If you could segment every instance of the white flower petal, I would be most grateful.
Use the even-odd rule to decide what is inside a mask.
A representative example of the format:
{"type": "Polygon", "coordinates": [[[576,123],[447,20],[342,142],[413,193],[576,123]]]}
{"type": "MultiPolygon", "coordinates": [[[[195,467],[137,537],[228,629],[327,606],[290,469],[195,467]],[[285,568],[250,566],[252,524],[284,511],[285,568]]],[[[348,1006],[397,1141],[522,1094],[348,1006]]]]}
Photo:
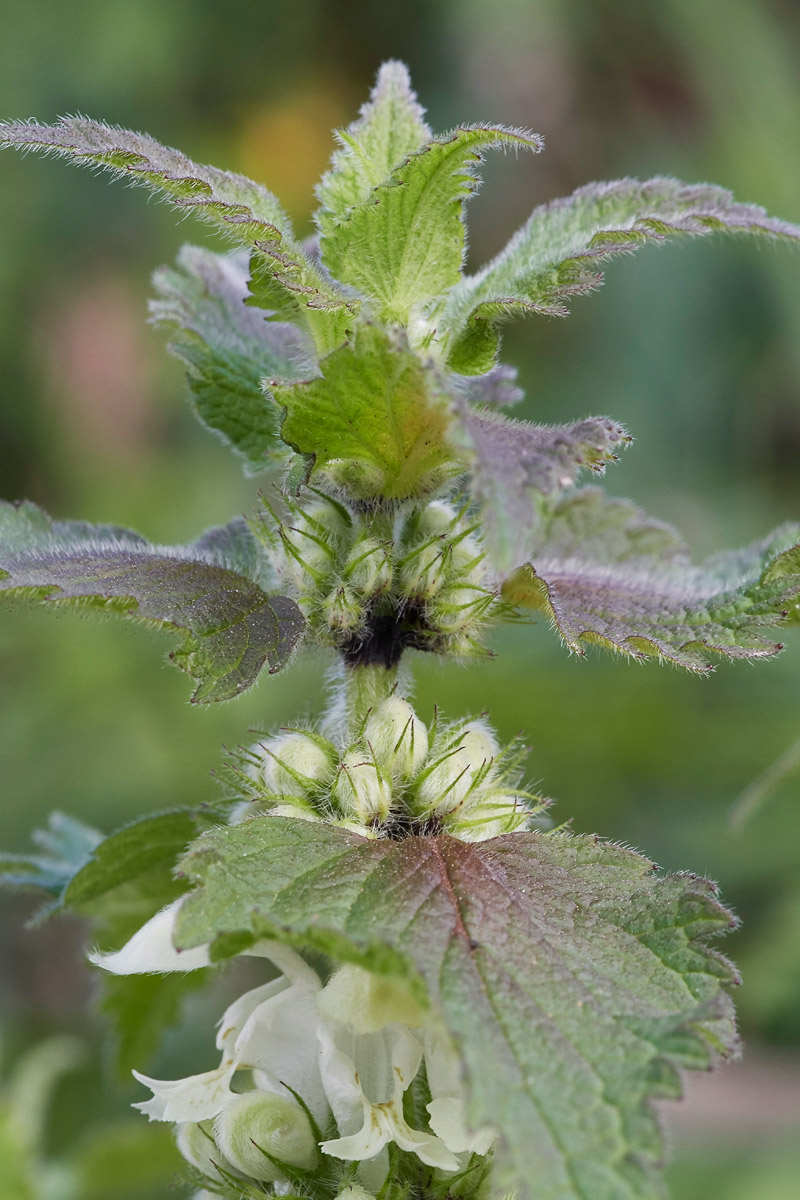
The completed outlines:
{"type": "Polygon", "coordinates": [[[231,1059],[235,1058],[234,1046],[245,1025],[252,1014],[264,1001],[288,989],[290,983],[282,976],[257,988],[249,990],[232,1003],[226,1010],[219,1022],[215,1046],[221,1051],[226,1051],[231,1059]]]}
{"type": "Polygon", "coordinates": [[[210,965],[208,946],[204,945],[180,951],[174,946],[173,936],[178,909],[182,902],[182,898],[164,908],[139,929],[119,951],[105,954],[98,952],[90,953],[88,958],[96,965],[111,973],[120,975],[189,971],[210,965]]]}
{"type": "Polygon", "coordinates": [[[286,1085],[300,1096],[319,1123],[324,1124],[328,1116],[328,1105],[321,1081],[317,1035],[319,1020],[315,1002],[316,993],[301,983],[296,983],[266,999],[252,1011],[235,1042],[235,1055],[237,1063],[256,1069],[259,1074],[259,1088],[287,1096],[286,1085]]]}
{"type": "Polygon", "coordinates": [[[441,1097],[431,1101],[427,1106],[432,1130],[450,1150],[457,1154],[467,1152],[482,1155],[487,1154],[495,1139],[495,1131],[488,1127],[483,1127],[474,1134],[469,1133],[464,1122],[464,1103],[459,1097],[441,1097]]]}
{"type": "Polygon", "coordinates": [[[167,1121],[179,1123],[203,1121],[215,1117],[230,1101],[232,1094],[230,1084],[236,1066],[228,1060],[215,1070],[173,1081],[156,1080],[134,1071],[133,1076],[153,1091],[153,1099],[133,1105],[153,1120],[167,1121]]]}
{"type": "Polygon", "coordinates": [[[264,939],[256,943],[242,953],[249,956],[269,958],[279,970],[293,983],[303,983],[314,991],[321,989],[322,983],[317,974],[298,953],[283,943],[264,939]]]}

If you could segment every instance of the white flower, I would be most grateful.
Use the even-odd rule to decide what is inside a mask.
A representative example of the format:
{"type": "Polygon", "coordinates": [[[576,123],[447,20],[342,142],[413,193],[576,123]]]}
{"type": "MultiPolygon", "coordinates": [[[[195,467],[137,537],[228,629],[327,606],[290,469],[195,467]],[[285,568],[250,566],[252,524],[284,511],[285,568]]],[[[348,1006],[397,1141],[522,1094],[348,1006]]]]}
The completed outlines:
{"type": "MultiPolygon", "coordinates": [[[[451,1172],[463,1167],[469,1152],[486,1153],[495,1136],[488,1127],[472,1133],[465,1126],[463,1091],[457,1055],[405,982],[348,965],[339,969],[324,988],[318,974],[293,950],[280,943],[262,940],[245,953],[269,958],[282,972],[280,977],[241,995],[223,1014],[215,1041],[222,1057],[217,1069],[177,1080],[156,1080],[134,1072],[137,1079],[151,1089],[152,1097],[136,1106],[151,1119],[177,1123],[179,1148],[194,1165],[206,1157],[198,1133],[208,1140],[213,1121],[213,1142],[207,1161],[213,1166],[215,1145],[220,1158],[253,1178],[274,1179],[268,1158],[251,1156],[251,1135],[244,1127],[256,1122],[267,1140],[286,1126],[288,1138],[301,1138],[303,1161],[317,1151],[298,1097],[321,1129],[334,1123],[339,1135],[320,1142],[319,1150],[332,1157],[359,1163],[357,1187],[378,1191],[388,1171],[387,1145],[394,1143],[432,1167],[451,1172]],[[424,1056],[431,1094],[429,1130],[412,1128],[403,1114],[403,1097],[418,1073],[424,1056]],[[241,1071],[250,1071],[250,1091],[233,1090],[234,1076],[241,1071]]],[[[117,973],[188,969],[186,955],[197,967],[209,963],[208,947],[178,953],[171,941],[178,909],[177,903],[159,913],[116,954],[95,956],[95,962],[117,973]]]]}
{"type": "Polygon", "coordinates": [[[428,1083],[433,1098],[427,1106],[432,1131],[455,1153],[468,1153],[486,1154],[495,1140],[495,1131],[486,1126],[471,1134],[466,1128],[464,1110],[464,1093],[459,1062],[456,1054],[446,1037],[440,1031],[427,1027],[423,1033],[424,1053],[428,1083]]]}
{"type": "Polygon", "coordinates": [[[121,950],[114,953],[93,952],[88,955],[90,961],[113,974],[120,975],[194,970],[210,965],[209,946],[202,946],[180,951],[174,946],[173,935],[178,908],[181,903],[179,899],[161,910],[134,934],[121,950]]]}

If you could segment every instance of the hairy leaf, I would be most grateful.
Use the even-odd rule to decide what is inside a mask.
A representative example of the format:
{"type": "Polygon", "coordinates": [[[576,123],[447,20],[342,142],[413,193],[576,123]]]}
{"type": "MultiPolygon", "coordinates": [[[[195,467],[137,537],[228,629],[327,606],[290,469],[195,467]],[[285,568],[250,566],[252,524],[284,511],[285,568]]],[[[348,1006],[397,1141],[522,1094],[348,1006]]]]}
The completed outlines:
{"type": "Polygon", "coordinates": [[[454,393],[470,403],[489,408],[510,407],[524,398],[523,390],[517,384],[517,368],[506,364],[498,364],[486,373],[472,376],[461,376],[454,374],[449,376],[448,383],[454,393]]]}
{"type": "Polygon", "coordinates": [[[286,597],[269,595],[254,581],[231,564],[243,562],[243,548],[251,537],[240,519],[228,528],[228,536],[216,529],[192,547],[153,547],[134,534],[98,527],[97,533],[83,523],[53,522],[34,505],[0,504],[0,591],[11,597],[73,603],[131,616],[153,625],[176,629],[186,634],[182,645],[170,657],[199,684],[191,700],[204,703],[233,698],[253,685],[267,659],[272,673],[282,668],[303,629],[303,618],[294,602],[286,597]]]}
{"type": "Polygon", "coordinates": [[[407,68],[399,61],[387,61],[381,66],[369,101],[362,107],[358,119],[345,130],[336,134],[339,145],[333,156],[331,166],[318,185],[317,194],[322,206],[315,216],[322,233],[332,230],[349,209],[366,201],[372,189],[385,181],[407,156],[420,148],[432,136],[411,85],[407,68]]]}
{"type": "Polygon", "coordinates": [[[543,496],[572,485],[579,471],[585,467],[601,474],[607,463],[618,458],[616,451],[632,440],[622,426],[605,417],[591,418],[566,426],[549,427],[513,420],[491,410],[475,410],[460,396],[454,401],[460,419],[453,431],[453,438],[464,446],[471,466],[471,485],[474,495],[484,508],[484,535],[490,556],[501,571],[507,571],[529,553],[538,520],[539,507],[543,496]]]}
{"type": "Polygon", "coordinates": [[[0,145],[45,150],[81,163],[107,168],[117,176],[168,197],[179,209],[190,210],[239,243],[254,249],[256,262],[271,282],[269,309],[284,310],[283,318],[301,317],[309,327],[322,353],[340,342],[339,331],[342,314],[347,311],[347,301],[296,242],[289,219],[275,196],[261,185],[238,174],[194,163],[179,151],[164,146],[148,136],[77,116],[64,118],[51,127],[34,122],[0,123],[0,145]]]}
{"type": "Polygon", "coordinates": [[[764,637],[763,629],[800,615],[800,526],[788,526],[745,550],[718,555],[699,567],[692,564],[679,537],[668,527],[653,521],[627,502],[608,499],[592,488],[561,500],[541,532],[531,561],[513,572],[503,585],[503,597],[511,604],[545,613],[571,650],[583,654],[585,643],[597,644],[639,659],[654,656],[702,673],[713,669],[708,657],[761,658],[775,655],[783,646],[764,637]]]}
{"type": "Polygon", "coordinates": [[[645,182],[628,179],[585,186],[569,196],[537,208],[500,254],[478,273],[461,281],[451,292],[436,325],[440,336],[449,340],[450,368],[468,374],[485,370],[493,360],[497,347],[496,321],[528,311],[565,316],[568,297],[593,290],[603,281],[596,265],[610,257],[636,249],[639,245],[678,234],[703,235],[721,230],[800,240],[800,227],[770,217],[758,206],[737,203],[727,190],[709,185],[687,185],[670,178],[655,178],[645,182]]]}
{"type": "Polygon", "coordinates": [[[201,886],[184,901],[179,914],[176,944],[187,947],[218,939],[218,950],[264,935],[315,946],[383,973],[403,970],[421,984],[459,1047],[470,1095],[469,1119],[474,1128],[487,1122],[502,1131],[497,1186],[542,1200],[636,1200],[661,1195],[655,1175],[664,1148],[649,1098],[681,1093],[677,1067],[707,1068],[714,1052],[730,1050],[735,1042],[730,1005],[721,987],[737,978],[730,964],[706,946],[706,940],[734,923],[716,899],[714,885],[692,876],[659,877],[645,858],[592,837],[520,832],[470,846],[444,836],[371,841],[338,829],[268,816],[203,836],[183,863],[183,870],[201,886]]]}
{"type": "Polygon", "coordinates": [[[448,400],[431,392],[430,375],[418,358],[375,326],[363,326],[354,341],[322,360],[323,377],[299,385],[274,387],[275,400],[287,410],[281,428],[282,437],[301,454],[315,456],[315,469],[325,469],[360,498],[381,496],[396,499],[414,495],[441,481],[441,472],[454,456],[444,437],[450,420],[448,400]]]}
{"type": "Polygon", "coordinates": [[[376,303],[383,319],[408,324],[412,308],[424,304],[454,285],[460,277],[465,251],[464,202],[476,188],[475,167],[484,148],[508,145],[539,151],[542,142],[533,134],[499,127],[476,126],[462,128],[432,140],[408,157],[385,182],[376,187],[365,202],[351,209],[323,238],[321,247],[324,264],[339,282],[353,286],[376,303]]]}
{"type": "Polygon", "coordinates": [[[250,473],[265,469],[270,458],[285,459],[286,451],[278,433],[276,411],[260,384],[264,377],[306,378],[313,367],[304,339],[295,325],[266,321],[264,312],[247,306],[247,264],[237,256],[222,256],[190,245],[180,251],[177,270],[161,269],[154,275],[154,285],[160,299],[151,302],[150,309],[154,323],[173,326],[174,334],[168,348],[188,367],[188,378],[197,414],[204,425],[218,434],[242,456],[250,473]]]}

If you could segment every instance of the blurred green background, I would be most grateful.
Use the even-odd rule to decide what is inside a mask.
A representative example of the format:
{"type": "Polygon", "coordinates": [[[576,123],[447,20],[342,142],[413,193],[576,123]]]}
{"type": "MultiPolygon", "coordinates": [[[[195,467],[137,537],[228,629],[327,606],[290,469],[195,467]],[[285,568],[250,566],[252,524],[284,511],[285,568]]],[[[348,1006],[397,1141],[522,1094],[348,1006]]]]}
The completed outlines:
{"type": "MultiPolygon", "coordinates": [[[[537,158],[490,157],[481,194],[469,208],[472,265],[497,251],[534,205],[596,178],[662,173],[723,184],[785,218],[800,221],[800,25],[794,0],[462,0],[326,3],[322,0],[71,0],[1,0],[0,115],[45,120],[76,111],[147,131],[195,157],[262,179],[284,199],[301,232],[309,232],[313,185],[331,154],[330,128],[352,118],[384,57],[404,58],[435,129],[476,118],[529,126],[546,136],[547,150],[537,158]]],[[[497,660],[469,671],[419,660],[414,665],[421,714],[437,702],[451,715],[487,709],[504,737],[523,729],[531,743],[531,776],[557,801],[556,818],[637,846],[667,868],[709,873],[745,922],[730,947],[745,975],[737,1000],[748,1054],[743,1064],[694,1085],[685,1109],[667,1108],[675,1154],[669,1174],[675,1199],[791,1200],[800,1179],[800,776],[788,777],[743,833],[731,832],[728,816],[736,796],[800,734],[800,637],[789,634],[786,654],[768,665],[721,666],[710,681],[592,654],[571,660],[541,624],[496,635],[497,660]]],[[[151,270],[206,233],[135,191],[59,164],[6,154],[0,158],[0,496],[33,498],[54,514],[133,526],[156,541],[178,541],[254,505],[254,492],[224,448],[198,428],[185,402],[182,372],[144,320],[151,270]]],[[[519,415],[554,422],[604,412],[627,423],[637,442],[605,483],[681,527],[699,555],[753,539],[800,512],[800,255],[775,247],[712,239],[649,251],[611,265],[601,294],[576,301],[569,321],[535,320],[507,332],[503,357],[517,365],[528,397],[519,415]]],[[[18,851],[54,806],[109,830],[132,816],[213,796],[221,746],[247,741],[247,732],[319,712],[327,663],[309,655],[235,705],[192,711],[187,678],[164,666],[164,648],[136,627],[13,609],[0,622],[2,845],[18,851]]],[[[100,1071],[99,1028],[80,927],[61,920],[32,933],[22,925],[35,906],[30,897],[6,899],[0,929],[0,1025],[8,1072],[26,1070],[25,1051],[47,1035],[77,1035],[84,1056],[56,1088],[43,1152],[52,1166],[82,1146],[100,1162],[80,1196],[155,1200],[169,1195],[175,1163],[169,1145],[126,1109],[136,1090],[100,1071]]],[[[177,1030],[157,1060],[141,1066],[155,1074],[203,1069],[220,996],[194,1003],[195,1031],[177,1030]]],[[[57,1200],[60,1168],[48,1172],[42,1195],[57,1200]]]]}

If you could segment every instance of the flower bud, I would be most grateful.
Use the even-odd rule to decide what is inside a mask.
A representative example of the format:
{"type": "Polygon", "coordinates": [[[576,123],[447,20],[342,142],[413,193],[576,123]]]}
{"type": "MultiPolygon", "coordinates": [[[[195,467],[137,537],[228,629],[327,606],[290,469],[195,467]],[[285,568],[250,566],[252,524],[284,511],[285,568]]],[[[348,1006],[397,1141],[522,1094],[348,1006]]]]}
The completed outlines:
{"type": "Polygon", "coordinates": [[[399,582],[401,592],[405,595],[420,600],[432,599],[444,584],[446,578],[448,565],[448,545],[443,538],[438,537],[432,541],[424,542],[404,559],[400,565],[399,582]]]}
{"type": "Polygon", "coordinates": [[[442,817],[454,812],[463,806],[478,782],[488,774],[488,766],[498,752],[497,742],[492,732],[484,723],[475,721],[465,725],[456,744],[448,748],[420,778],[411,801],[417,813],[442,817]]]}
{"type": "Polygon", "coordinates": [[[432,625],[443,632],[452,633],[459,633],[475,621],[487,607],[490,596],[484,589],[472,585],[460,586],[456,585],[442,589],[436,599],[435,606],[431,606],[429,616],[432,625]]]}
{"type": "Polygon", "coordinates": [[[491,787],[487,790],[479,789],[474,799],[469,799],[446,823],[449,832],[463,841],[476,842],[518,831],[526,827],[531,814],[515,793],[506,789],[491,787]]]}
{"type": "Polygon", "coordinates": [[[334,788],[335,799],[346,816],[360,821],[365,824],[377,819],[386,820],[391,804],[391,792],[388,782],[377,765],[362,752],[356,749],[343,757],[334,788]]]}
{"type": "Polygon", "coordinates": [[[426,505],[419,514],[417,520],[417,532],[420,539],[424,540],[450,532],[455,528],[457,517],[455,509],[449,504],[440,500],[435,500],[426,505]]]}
{"type": "Polygon", "coordinates": [[[177,1148],[185,1160],[208,1178],[216,1181],[222,1179],[218,1167],[229,1173],[234,1171],[232,1164],[226,1161],[224,1156],[215,1143],[212,1131],[212,1122],[206,1121],[200,1123],[188,1122],[180,1123],[175,1127],[177,1148]]]}
{"type": "Polygon", "coordinates": [[[374,463],[367,461],[349,458],[330,459],[325,466],[325,473],[340,487],[357,499],[373,499],[383,492],[386,477],[385,472],[374,463]]]}
{"type": "Polygon", "coordinates": [[[360,967],[348,964],[339,969],[317,996],[317,1006],[323,1017],[337,1020],[352,1027],[359,1034],[375,1033],[394,1022],[414,1028],[420,1027],[425,1022],[425,1013],[404,980],[393,977],[376,975],[360,967]]]}
{"type": "Polygon", "coordinates": [[[224,1108],[214,1122],[214,1138],[221,1152],[238,1170],[254,1179],[273,1182],[283,1178],[280,1169],[266,1155],[300,1168],[312,1169],[318,1164],[318,1150],[308,1118],[296,1101],[270,1092],[250,1091],[238,1096],[224,1108]]]}
{"type": "Polygon", "coordinates": [[[428,753],[428,735],[426,726],[416,715],[409,703],[400,697],[393,696],[385,700],[370,714],[365,727],[364,738],[372,750],[378,765],[388,772],[407,778],[417,774],[422,767],[428,753]]]}
{"type": "Polygon", "coordinates": [[[277,805],[269,810],[269,815],[286,817],[313,822],[322,820],[320,814],[311,804],[303,802],[300,797],[295,797],[292,802],[277,805]]]}
{"type": "Polygon", "coordinates": [[[332,634],[348,634],[357,631],[362,625],[364,621],[364,610],[355,592],[351,587],[343,585],[334,588],[326,597],[322,606],[324,622],[332,634]]]}
{"type": "Polygon", "coordinates": [[[362,537],[357,540],[352,547],[343,568],[343,574],[352,588],[368,596],[374,596],[390,587],[392,580],[392,564],[385,545],[370,537],[362,537]]]}
{"type": "Polygon", "coordinates": [[[324,785],[331,778],[338,760],[338,754],[333,744],[316,734],[300,731],[283,734],[271,739],[256,749],[264,755],[262,771],[263,782],[270,791],[279,795],[297,795],[324,785]]]}

